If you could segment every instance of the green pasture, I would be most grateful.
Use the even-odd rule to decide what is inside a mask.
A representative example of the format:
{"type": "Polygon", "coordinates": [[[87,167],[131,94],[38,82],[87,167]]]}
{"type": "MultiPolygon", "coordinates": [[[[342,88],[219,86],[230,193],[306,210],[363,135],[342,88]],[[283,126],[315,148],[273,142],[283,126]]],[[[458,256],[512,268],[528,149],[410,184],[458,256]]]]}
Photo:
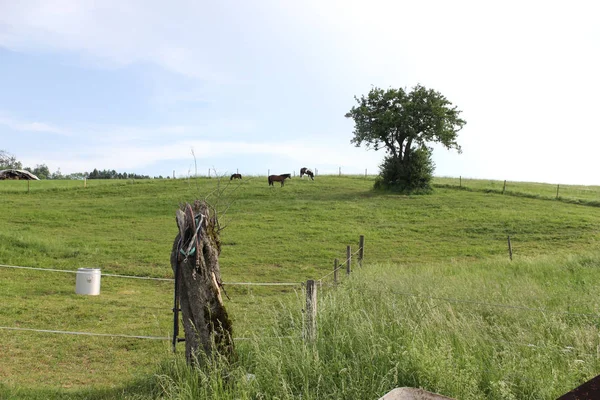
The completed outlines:
{"type": "MultiPolygon", "coordinates": [[[[565,198],[582,200],[579,205],[551,197],[556,185],[524,184],[501,193],[503,182],[496,181],[492,189],[461,180],[474,190],[457,190],[451,178],[438,178],[433,195],[403,196],[373,192],[373,177],[345,176],[319,176],[313,181],[292,178],[283,186],[268,187],[266,177],[250,177],[240,181],[199,178],[170,180],[89,180],[85,189],[82,181],[38,181],[29,183],[21,181],[0,181],[0,264],[75,271],[81,267],[98,267],[105,273],[161,278],[172,278],[169,255],[176,232],[175,211],[180,203],[206,197],[221,214],[222,234],[221,270],[229,299],[225,302],[234,322],[234,332],[240,351],[258,352],[253,346],[280,351],[287,345],[271,338],[283,333],[299,335],[297,318],[304,304],[301,282],[322,277],[332,271],[334,258],[344,259],[346,245],[356,246],[361,233],[366,237],[366,263],[385,265],[383,279],[364,275],[366,279],[386,293],[391,282],[400,291],[478,298],[495,302],[596,314],[600,299],[592,287],[600,282],[596,273],[600,218],[600,207],[590,206],[600,199],[599,187],[559,187],[565,198]],[[561,264],[534,264],[539,260],[566,260],[578,254],[590,254],[591,266],[560,275],[561,264]],[[290,287],[227,286],[228,282],[291,282],[299,285],[290,287]],[[521,275],[510,265],[523,265],[536,279],[521,275]],[[511,237],[515,262],[508,263],[507,236],[511,237]],[[286,328],[282,328],[281,309],[288,310],[286,328]],[[573,290],[584,295],[560,300],[573,290]],[[498,275],[490,278],[487,267],[498,275]]],[[[174,362],[169,341],[110,337],[81,336],[0,329],[0,398],[42,397],[121,398],[127,391],[134,398],[160,397],[166,393],[177,398],[178,367],[165,367],[174,362]]],[[[0,267],[0,327],[170,337],[172,326],[172,283],[103,276],[100,297],[74,295],[75,273],[35,271],[0,267]]],[[[538,318],[522,327],[516,314],[505,311],[498,318],[491,313],[472,317],[488,324],[496,318],[510,328],[499,337],[507,341],[512,331],[537,328],[568,332],[574,322],[568,319],[545,329],[538,318]]],[[[585,358],[582,373],[568,376],[547,392],[554,393],[590,375],[598,365],[585,358]]],[[[587,336],[597,339],[597,323],[585,320],[587,336]]],[[[434,379],[419,371],[412,383],[423,385],[434,379]]],[[[512,361],[526,360],[530,353],[509,353],[512,361]]],[[[255,388],[244,388],[238,398],[252,398],[255,388]]],[[[483,362],[494,348],[483,351],[477,362],[483,362]]],[[[585,343],[586,354],[593,354],[592,340],[585,343]]],[[[464,347],[461,337],[446,340],[464,347]]],[[[540,379],[545,372],[542,367],[532,373],[540,379]]],[[[432,332],[423,332],[429,341],[436,342],[432,332]]],[[[473,322],[469,332],[479,331],[478,323],[473,322]]],[[[302,398],[319,398],[307,391],[302,398]]],[[[446,388],[445,384],[437,383],[430,388],[446,388]]],[[[284,398],[296,398],[293,389],[284,398]]],[[[572,343],[559,340],[551,346],[572,343]]],[[[325,284],[323,293],[334,293],[325,284]]]]}
{"type": "Polygon", "coordinates": [[[600,206],[600,186],[566,185],[529,182],[522,182],[506,181],[506,185],[503,181],[476,179],[441,177],[434,180],[434,185],[438,187],[453,187],[468,190],[503,193],[510,195],[523,196],[544,199],[553,199],[566,202],[577,203],[600,206]]]}

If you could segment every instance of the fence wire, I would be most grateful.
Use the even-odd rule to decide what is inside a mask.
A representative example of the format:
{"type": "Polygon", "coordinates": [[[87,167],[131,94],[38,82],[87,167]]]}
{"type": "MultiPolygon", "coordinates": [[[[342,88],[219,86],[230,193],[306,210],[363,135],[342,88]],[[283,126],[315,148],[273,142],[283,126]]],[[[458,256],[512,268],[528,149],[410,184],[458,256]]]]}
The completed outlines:
{"type": "Polygon", "coordinates": [[[45,333],[65,334],[72,335],[97,336],[104,337],[134,338],[138,339],[161,340],[170,340],[170,337],[147,336],[139,335],[112,334],[98,333],[87,332],[65,331],[56,330],[36,329],[31,328],[9,327],[0,326],[0,329],[5,330],[34,332],[45,333]]]}
{"type": "MultiPolygon", "coordinates": [[[[344,269],[344,268],[347,264],[348,260],[347,258],[342,264],[339,264],[337,268],[332,271],[329,272],[323,276],[319,279],[316,280],[320,282],[323,280],[323,279],[328,277],[338,271],[344,269]]],[[[360,248],[357,252],[353,253],[353,255],[357,254],[360,252],[360,248]]]]}
{"type": "MultiPolygon", "coordinates": [[[[45,329],[24,328],[16,327],[10,327],[0,326],[0,330],[18,331],[27,332],[43,333],[64,334],[69,335],[90,336],[105,337],[128,338],[140,339],[157,340],[172,340],[172,337],[148,336],[138,335],[113,334],[88,332],[72,331],[51,330],[45,329]]],[[[235,337],[232,339],[241,341],[245,340],[260,339],[302,339],[302,336],[258,336],[254,337],[235,337]]]]}
{"type": "MultiPolygon", "coordinates": [[[[233,285],[256,286],[298,286],[303,283],[298,282],[223,282],[224,285],[233,285]]],[[[80,271],[74,270],[67,270],[46,268],[6,265],[0,264],[0,267],[6,268],[30,270],[49,272],[77,273],[80,271]]],[[[165,281],[174,282],[174,278],[162,278],[148,277],[124,275],[117,274],[101,273],[101,276],[135,279],[159,281],[165,281]]]]}

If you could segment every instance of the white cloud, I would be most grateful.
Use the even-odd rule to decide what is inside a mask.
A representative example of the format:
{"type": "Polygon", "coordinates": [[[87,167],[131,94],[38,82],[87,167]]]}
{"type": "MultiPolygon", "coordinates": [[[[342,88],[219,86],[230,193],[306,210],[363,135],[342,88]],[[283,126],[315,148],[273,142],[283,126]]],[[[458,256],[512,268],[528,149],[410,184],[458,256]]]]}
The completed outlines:
{"type": "Polygon", "coordinates": [[[48,133],[60,135],[65,136],[70,136],[69,132],[65,130],[49,124],[41,122],[33,121],[25,121],[15,120],[14,118],[10,118],[0,113],[0,125],[7,127],[12,130],[18,131],[40,133],[48,133]]]}
{"type": "Polygon", "coordinates": [[[200,3],[193,1],[180,1],[175,4],[149,0],[133,0],[125,2],[114,0],[97,1],[89,0],[74,1],[66,0],[24,0],[26,1],[0,3],[0,46],[17,51],[56,52],[73,52],[80,54],[82,61],[97,67],[116,68],[136,63],[152,63],[172,72],[217,83],[231,82],[237,80],[227,62],[231,58],[228,50],[232,39],[226,34],[230,29],[221,23],[228,17],[226,4],[200,3]]]}

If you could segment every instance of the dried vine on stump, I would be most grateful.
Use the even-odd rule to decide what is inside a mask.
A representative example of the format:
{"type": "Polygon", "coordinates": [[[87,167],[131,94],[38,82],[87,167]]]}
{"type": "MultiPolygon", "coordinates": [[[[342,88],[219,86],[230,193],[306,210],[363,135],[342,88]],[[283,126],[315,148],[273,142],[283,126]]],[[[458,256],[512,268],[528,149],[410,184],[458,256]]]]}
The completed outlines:
{"type": "Polygon", "coordinates": [[[175,239],[171,255],[171,264],[174,272],[178,273],[178,290],[185,335],[186,353],[187,363],[192,364],[203,357],[198,353],[201,345],[206,356],[210,358],[216,352],[229,358],[233,355],[234,347],[232,336],[232,326],[221,297],[221,278],[218,259],[220,251],[220,242],[217,227],[216,214],[211,215],[210,208],[206,202],[196,200],[192,206],[187,203],[175,212],[179,233],[175,239]]]}

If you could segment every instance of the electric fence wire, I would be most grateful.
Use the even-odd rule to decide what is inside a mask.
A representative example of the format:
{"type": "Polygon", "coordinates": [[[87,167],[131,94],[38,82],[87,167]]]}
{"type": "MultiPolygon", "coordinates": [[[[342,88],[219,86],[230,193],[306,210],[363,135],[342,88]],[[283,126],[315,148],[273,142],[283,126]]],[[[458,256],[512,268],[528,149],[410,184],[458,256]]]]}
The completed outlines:
{"type": "MultiPolygon", "coordinates": [[[[225,282],[222,284],[229,285],[258,286],[298,286],[302,283],[296,282],[225,282]]],[[[59,269],[43,268],[20,266],[6,265],[0,264],[0,267],[6,268],[30,270],[34,270],[48,272],[77,273],[77,270],[65,270],[59,269]]],[[[101,273],[101,276],[135,279],[158,281],[166,281],[173,282],[174,278],[161,278],[137,276],[115,274],[101,273]]]]}
{"type": "MultiPolygon", "coordinates": [[[[136,339],[161,340],[171,340],[171,337],[154,336],[136,335],[116,334],[73,331],[52,330],[46,329],[23,328],[19,327],[10,327],[0,326],[0,330],[19,331],[23,332],[46,333],[73,335],[85,336],[108,337],[136,339]]],[[[271,339],[301,339],[301,336],[256,336],[254,337],[235,337],[232,339],[236,340],[271,339]]]]}

